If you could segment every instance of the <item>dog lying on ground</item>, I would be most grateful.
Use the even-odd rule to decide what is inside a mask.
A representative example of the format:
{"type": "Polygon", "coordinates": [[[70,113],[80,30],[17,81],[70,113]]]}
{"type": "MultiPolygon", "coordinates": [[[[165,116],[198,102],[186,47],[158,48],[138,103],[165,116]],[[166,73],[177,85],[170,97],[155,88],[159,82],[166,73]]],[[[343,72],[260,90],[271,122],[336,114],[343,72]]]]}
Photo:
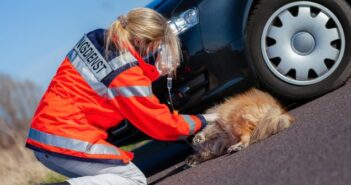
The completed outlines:
{"type": "Polygon", "coordinates": [[[284,129],[289,127],[294,120],[273,97],[266,93],[256,89],[252,89],[247,92],[228,99],[223,103],[207,110],[206,113],[218,113],[219,119],[215,122],[209,124],[193,138],[193,145],[197,153],[186,158],[186,164],[189,166],[193,166],[204,161],[214,158],[227,153],[231,153],[239,151],[245,148],[251,144],[264,139],[284,129]]]}

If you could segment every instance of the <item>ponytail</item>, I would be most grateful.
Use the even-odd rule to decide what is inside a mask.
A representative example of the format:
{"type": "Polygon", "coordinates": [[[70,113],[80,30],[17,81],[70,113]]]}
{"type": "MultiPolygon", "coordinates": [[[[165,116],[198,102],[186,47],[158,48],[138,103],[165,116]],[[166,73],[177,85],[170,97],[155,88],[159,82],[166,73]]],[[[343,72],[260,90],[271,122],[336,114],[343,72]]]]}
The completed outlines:
{"type": "Polygon", "coordinates": [[[180,63],[181,57],[181,50],[179,38],[170,28],[167,23],[167,20],[160,14],[154,10],[147,8],[139,8],[130,11],[126,16],[120,16],[109,28],[106,38],[105,54],[107,54],[113,45],[120,53],[128,52],[128,47],[136,48],[140,55],[144,56],[148,54],[157,52],[160,46],[164,45],[164,50],[167,60],[163,57],[161,61],[160,60],[158,66],[167,66],[165,70],[162,70],[162,74],[175,75],[175,70],[180,63]]]}
{"type": "Polygon", "coordinates": [[[123,53],[127,51],[127,47],[124,45],[127,44],[131,45],[130,40],[130,34],[127,30],[127,25],[122,25],[122,21],[119,19],[112,23],[112,24],[108,30],[106,38],[106,40],[105,55],[108,56],[111,49],[111,47],[113,47],[119,50],[119,52],[123,53]]]}

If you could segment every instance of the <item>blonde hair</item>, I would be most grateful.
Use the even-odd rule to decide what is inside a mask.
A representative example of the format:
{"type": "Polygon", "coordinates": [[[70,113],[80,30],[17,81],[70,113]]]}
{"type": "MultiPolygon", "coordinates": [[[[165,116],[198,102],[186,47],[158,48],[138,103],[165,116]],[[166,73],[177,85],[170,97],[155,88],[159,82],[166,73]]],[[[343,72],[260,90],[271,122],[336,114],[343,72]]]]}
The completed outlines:
{"type": "Polygon", "coordinates": [[[169,27],[165,18],[160,14],[154,10],[147,8],[137,8],[127,13],[127,15],[120,16],[117,20],[113,22],[108,31],[106,38],[106,53],[113,46],[121,52],[128,52],[128,47],[133,46],[140,55],[145,56],[151,53],[155,53],[162,44],[166,45],[168,50],[167,53],[172,60],[171,63],[171,68],[168,64],[161,64],[165,62],[161,60],[159,65],[163,66],[168,65],[168,70],[162,72],[164,72],[171,75],[175,72],[172,70],[177,68],[179,64],[181,59],[181,55],[180,42],[178,37],[169,27]]]}

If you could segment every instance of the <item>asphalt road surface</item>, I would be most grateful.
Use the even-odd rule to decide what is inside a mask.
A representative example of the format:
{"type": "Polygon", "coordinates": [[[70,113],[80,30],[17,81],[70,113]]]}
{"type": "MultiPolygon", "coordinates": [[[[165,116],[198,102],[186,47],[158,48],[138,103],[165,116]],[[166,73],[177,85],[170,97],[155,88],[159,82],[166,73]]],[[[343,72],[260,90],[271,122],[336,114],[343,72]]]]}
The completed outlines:
{"type": "Polygon", "coordinates": [[[183,170],[184,163],[181,163],[148,178],[149,184],[180,185],[261,185],[342,185],[351,184],[351,79],[347,84],[340,88],[326,95],[292,110],[290,112],[296,119],[295,124],[288,129],[258,143],[252,145],[242,151],[230,155],[226,155],[203,163],[193,168],[183,170]]]}

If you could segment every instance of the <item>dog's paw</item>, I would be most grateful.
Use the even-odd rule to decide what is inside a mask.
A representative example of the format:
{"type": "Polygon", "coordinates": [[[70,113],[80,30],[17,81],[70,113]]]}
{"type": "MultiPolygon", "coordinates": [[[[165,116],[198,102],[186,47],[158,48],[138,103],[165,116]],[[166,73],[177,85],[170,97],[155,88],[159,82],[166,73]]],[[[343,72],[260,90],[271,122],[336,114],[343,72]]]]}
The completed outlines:
{"type": "Polygon", "coordinates": [[[185,164],[189,167],[193,167],[196,166],[199,162],[197,160],[197,156],[195,155],[191,155],[185,160],[185,164]]]}
{"type": "Polygon", "coordinates": [[[200,144],[204,142],[205,142],[205,138],[203,134],[199,134],[195,135],[195,137],[193,139],[193,144],[195,145],[200,144]]]}
{"type": "Polygon", "coordinates": [[[228,155],[229,154],[240,151],[241,150],[245,148],[245,146],[243,144],[240,143],[230,146],[227,150],[228,155]]]}

